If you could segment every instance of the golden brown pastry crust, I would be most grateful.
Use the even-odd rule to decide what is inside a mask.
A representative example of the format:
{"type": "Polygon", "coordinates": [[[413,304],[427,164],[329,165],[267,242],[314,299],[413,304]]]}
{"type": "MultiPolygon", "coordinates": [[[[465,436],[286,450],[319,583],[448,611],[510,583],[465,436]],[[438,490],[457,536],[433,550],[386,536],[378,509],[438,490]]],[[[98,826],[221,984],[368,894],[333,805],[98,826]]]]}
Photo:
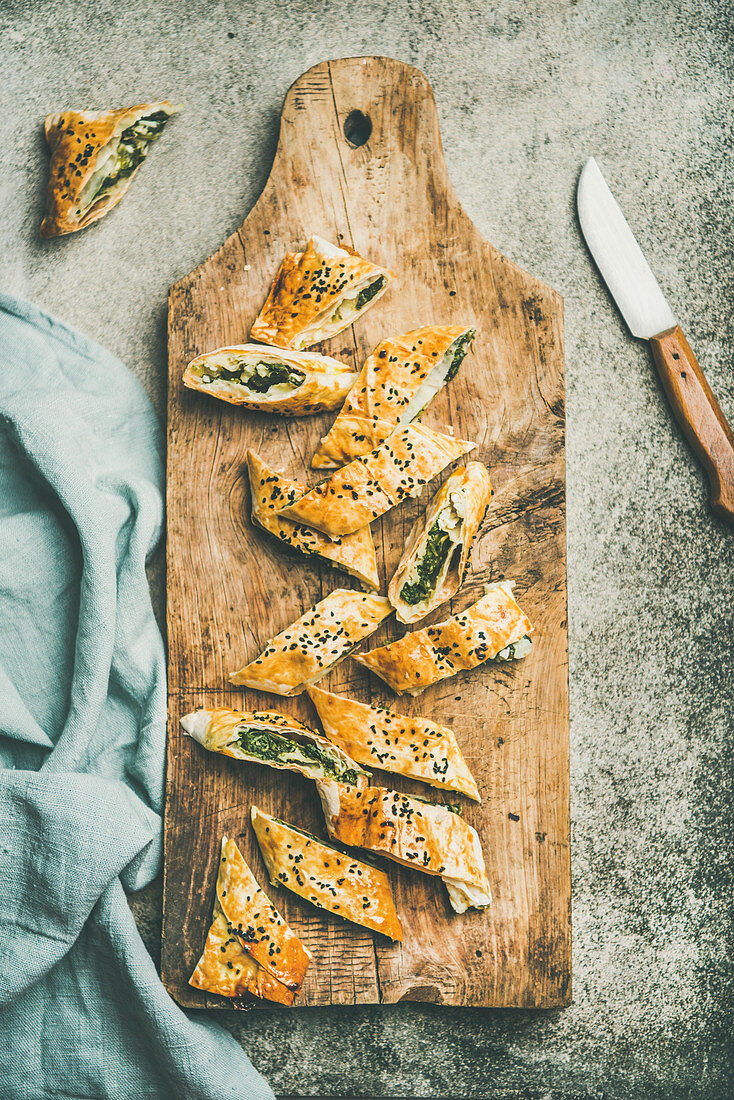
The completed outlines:
{"type": "Polygon", "coordinates": [[[483,520],[492,495],[492,490],[488,469],[480,462],[471,462],[455,470],[431,501],[425,513],[414,525],[406,542],[404,553],[388,588],[388,595],[396,611],[397,618],[404,623],[412,623],[424,618],[437,607],[452,597],[462,585],[468,566],[473,540],[483,520]],[[423,602],[411,605],[401,598],[401,591],[417,558],[421,557],[425,546],[424,540],[442,510],[451,505],[453,500],[464,511],[457,547],[452,547],[447,560],[447,567],[439,576],[439,581],[432,595],[423,602]]]}
{"type": "Polygon", "coordinates": [[[272,884],[284,886],[305,900],[333,914],[383,934],[396,941],[402,941],[403,934],[387,876],[384,872],[303,833],[252,807],[251,819],[272,884]]]}
{"type": "Polygon", "coordinates": [[[350,325],[368,308],[381,297],[394,277],[393,273],[368,261],[347,246],[336,246],[314,235],[303,252],[287,253],[276,275],[266,300],[250,331],[250,339],[285,348],[299,350],[331,337],[350,325]],[[324,338],[318,332],[320,325],[331,316],[339,303],[367,278],[381,275],[385,278],[385,285],[359,312],[351,315],[324,338]]]}
{"type": "Polygon", "coordinates": [[[281,770],[293,771],[313,780],[320,772],[322,777],[337,774],[345,781],[352,781],[352,777],[345,776],[345,772],[354,771],[356,782],[363,782],[369,777],[358,764],[327,739],[292,717],[269,711],[243,712],[223,707],[212,710],[201,709],[183,717],[180,721],[185,731],[206,749],[238,760],[250,762],[281,770]],[[248,752],[239,742],[239,731],[242,726],[255,730],[282,736],[299,744],[310,744],[325,751],[333,764],[330,773],[326,771],[323,761],[315,759],[307,763],[297,759],[283,760],[266,759],[248,752]]]}
{"type": "Polygon", "coordinates": [[[396,693],[417,695],[427,687],[461,671],[475,668],[482,663],[497,656],[502,650],[531,633],[533,626],[513,598],[510,587],[504,583],[490,588],[484,596],[472,606],[442,622],[406,635],[402,638],[354,659],[381,677],[396,693]]]}
{"type": "Polygon", "coordinates": [[[393,610],[386,597],[337,589],[274,638],[258,657],[229,678],[232,683],[287,696],[301,694],[308,684],[317,682],[350,653],[354,646],[369,636],[393,610]]]}
{"type": "Polygon", "coordinates": [[[280,512],[280,516],[323,531],[330,537],[344,536],[362,528],[408,497],[417,497],[422,487],[459,456],[472,449],[476,444],[434,431],[419,424],[401,426],[378,448],[366,456],[357,458],[322,482],[280,512]]]}
{"type": "Polygon", "coordinates": [[[322,533],[280,517],[278,511],[307,492],[307,486],[302,485],[269,468],[255,452],[250,450],[247,457],[251,492],[251,515],[253,522],[282,542],[303,554],[325,560],[336,568],[344,571],[357,579],[371,591],[376,591],[379,586],[375,548],[370,529],[366,527],[344,538],[333,540],[322,533]]]}
{"type": "Polygon", "coordinates": [[[312,459],[312,468],[322,469],[339,467],[360,455],[364,455],[376,448],[388,437],[397,425],[405,408],[451,345],[471,326],[428,326],[400,336],[387,339],[378,345],[366,361],[330,431],[322,440],[312,459]]]}
{"type": "Polygon", "coordinates": [[[215,898],[212,923],[209,929],[202,955],[189,981],[195,988],[229,998],[242,998],[248,995],[290,1006],[294,1003],[295,993],[260,966],[244,949],[240,940],[231,934],[231,929],[215,898]]]}
{"type": "Polygon", "coordinates": [[[374,707],[310,686],[308,693],[317,711],[326,736],[350,758],[365,766],[377,768],[419,780],[439,789],[458,791],[480,802],[477,785],[460,751],[453,731],[422,717],[398,715],[383,707],[374,707]]]}
{"type": "Polygon", "coordinates": [[[186,387],[249,410],[259,411],[294,417],[309,415],[338,408],[356,377],[350,367],[333,358],[311,352],[297,352],[267,347],[261,344],[246,344],[220,348],[195,358],[187,367],[183,376],[183,382],[186,387]],[[305,373],[305,380],[290,393],[274,397],[249,391],[242,385],[220,378],[208,383],[203,382],[198,372],[205,369],[214,356],[222,357],[231,355],[252,356],[267,362],[284,363],[305,373]]]}
{"type": "Polygon", "coordinates": [[[223,837],[212,922],[203,953],[189,981],[193,987],[228,997],[240,997],[247,994],[291,1005],[303,982],[311,956],[261,890],[234,841],[223,837]]]}
{"type": "Polygon", "coordinates": [[[476,831],[460,816],[448,808],[379,787],[351,788],[328,780],[317,782],[329,834],[344,844],[369,850],[428,874],[441,876],[445,882],[458,883],[475,892],[475,907],[490,905],[490,890],[480,843],[476,831]]]}
{"type": "Polygon", "coordinates": [[[68,111],[47,116],[45,123],[45,136],[52,153],[48,189],[47,211],[41,226],[40,235],[46,238],[72,233],[87,226],[103,216],[119,203],[137,172],[138,168],[127,178],[127,186],[95,203],[82,213],[78,212],[78,203],[85,185],[94,173],[99,153],[112,137],[119,134],[143,116],[159,111],[174,114],[180,109],[166,100],[153,103],[140,104],[130,108],[95,112],[68,111]]]}

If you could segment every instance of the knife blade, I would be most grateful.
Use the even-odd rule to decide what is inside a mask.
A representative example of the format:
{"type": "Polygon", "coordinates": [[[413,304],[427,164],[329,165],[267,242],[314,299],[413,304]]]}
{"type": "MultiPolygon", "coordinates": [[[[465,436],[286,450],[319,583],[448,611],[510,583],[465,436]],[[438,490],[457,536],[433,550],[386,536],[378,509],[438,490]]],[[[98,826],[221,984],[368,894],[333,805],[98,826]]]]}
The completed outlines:
{"type": "Polygon", "coordinates": [[[620,208],[607,185],[594,157],[588,160],[581,173],[577,190],[577,208],[581,229],[592,256],[627,325],[634,336],[649,341],[654,361],[670,404],[684,434],[707,474],[710,485],[712,510],[724,520],[734,524],[734,436],[696,359],[620,208]]]}

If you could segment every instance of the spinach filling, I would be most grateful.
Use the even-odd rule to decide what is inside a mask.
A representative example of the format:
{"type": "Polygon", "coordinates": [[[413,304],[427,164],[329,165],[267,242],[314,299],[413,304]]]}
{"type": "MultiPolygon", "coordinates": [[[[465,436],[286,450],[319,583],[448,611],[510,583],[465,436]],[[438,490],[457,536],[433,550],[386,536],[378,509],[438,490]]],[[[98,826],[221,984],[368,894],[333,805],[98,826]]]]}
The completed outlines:
{"type": "Polygon", "coordinates": [[[407,604],[413,606],[427,598],[434,590],[440,573],[454,544],[449,534],[440,527],[437,519],[426,536],[425,547],[422,557],[416,564],[415,570],[419,576],[415,582],[403,584],[399,597],[407,604]]]}
{"type": "Polygon", "coordinates": [[[527,634],[517,641],[507,646],[492,659],[497,660],[511,660],[515,658],[517,649],[523,650],[517,656],[525,656],[530,649],[532,642],[527,634]]]}
{"type": "Polygon", "coordinates": [[[149,146],[159,138],[169,118],[165,112],[159,111],[143,117],[122,132],[116,153],[116,161],[111,171],[102,182],[96,192],[93,201],[97,201],[108,193],[117,182],[130,176],[146,157],[149,146]]]}
{"type": "Polygon", "coordinates": [[[276,385],[286,384],[294,389],[303,384],[306,376],[304,372],[282,363],[276,363],[260,361],[254,365],[244,361],[232,367],[219,367],[217,373],[208,376],[204,374],[202,378],[203,382],[220,380],[240,384],[253,392],[263,394],[276,385]]]}
{"type": "Polygon", "coordinates": [[[451,364],[447,372],[445,380],[447,383],[451,381],[457,373],[463,359],[467,353],[469,346],[475,335],[475,329],[470,329],[459,337],[454,347],[454,352],[451,364]]]}
{"type": "Polygon", "coordinates": [[[331,778],[347,784],[358,785],[358,771],[348,767],[345,762],[335,754],[331,754],[319,745],[306,741],[302,742],[287,738],[270,730],[241,726],[237,733],[237,744],[247,755],[263,761],[288,765],[293,764],[312,769],[321,777],[331,778]]]}
{"type": "Polygon", "coordinates": [[[459,816],[462,816],[462,808],[459,804],[445,802],[447,803],[436,802],[416,794],[412,794],[407,796],[413,800],[418,801],[427,805],[445,809],[459,816]]]}
{"type": "Polygon", "coordinates": [[[386,282],[386,276],[381,276],[360,291],[357,296],[355,304],[355,310],[358,311],[363,308],[366,304],[374,298],[378,292],[382,289],[386,282]]]}

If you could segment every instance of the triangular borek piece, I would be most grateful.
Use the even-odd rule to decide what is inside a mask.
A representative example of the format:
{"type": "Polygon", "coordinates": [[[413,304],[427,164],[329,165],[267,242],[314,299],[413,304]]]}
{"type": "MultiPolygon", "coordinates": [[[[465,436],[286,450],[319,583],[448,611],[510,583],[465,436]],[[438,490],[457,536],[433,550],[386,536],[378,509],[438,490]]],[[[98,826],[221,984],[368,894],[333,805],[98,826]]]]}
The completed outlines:
{"type": "Polygon", "coordinates": [[[253,876],[235,842],[223,836],[212,923],[203,953],[189,981],[194,987],[228,997],[240,997],[246,994],[291,1005],[302,984],[312,957],[276,910],[253,876]]]}
{"type": "Polygon", "coordinates": [[[301,350],[332,337],[350,325],[383,294],[394,277],[393,273],[366,260],[355,251],[345,246],[338,247],[318,236],[313,236],[303,252],[287,253],[276,275],[267,298],[250,331],[250,339],[280,347],[301,350]]]}
{"type": "Polygon", "coordinates": [[[355,656],[355,660],[379,676],[398,694],[419,695],[425,688],[465,670],[470,670],[489,660],[509,660],[526,656],[532,647],[529,636],[533,629],[531,622],[512,597],[512,585],[507,581],[487,587],[485,595],[474,604],[444,621],[405,635],[395,641],[364,654],[355,656]]]}
{"type": "Polygon", "coordinates": [[[181,109],[166,101],[101,112],[71,111],[49,115],[45,123],[46,138],[52,152],[48,190],[47,212],[40,229],[41,237],[53,237],[76,232],[102,217],[121,201],[153,142],[159,138],[170,117],[181,109]]]}
{"type": "Polygon", "coordinates": [[[402,716],[382,706],[375,707],[311,686],[308,693],[317,711],[326,736],[345,753],[361,764],[413,778],[440,789],[458,791],[479,802],[477,785],[462,755],[452,730],[420,716],[402,716]]]}
{"type": "Polygon", "coordinates": [[[273,470],[252,450],[247,455],[251,494],[251,514],[253,522],[301,554],[321,559],[356,578],[373,592],[379,588],[375,546],[368,526],[342,539],[332,540],[321,532],[278,516],[278,512],[308,492],[306,487],[273,470]]]}

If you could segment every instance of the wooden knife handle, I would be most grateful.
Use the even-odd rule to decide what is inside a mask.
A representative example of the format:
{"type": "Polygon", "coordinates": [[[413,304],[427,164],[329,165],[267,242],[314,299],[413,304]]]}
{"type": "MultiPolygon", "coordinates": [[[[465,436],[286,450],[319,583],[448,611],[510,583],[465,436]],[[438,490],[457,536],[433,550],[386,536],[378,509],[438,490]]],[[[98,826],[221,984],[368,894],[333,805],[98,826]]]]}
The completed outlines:
{"type": "Polygon", "coordinates": [[[666,394],[678,421],[692,449],[699,459],[710,481],[712,510],[725,521],[734,523],[734,436],[704,375],[680,327],[676,326],[653,337],[650,342],[654,359],[666,394]]]}

